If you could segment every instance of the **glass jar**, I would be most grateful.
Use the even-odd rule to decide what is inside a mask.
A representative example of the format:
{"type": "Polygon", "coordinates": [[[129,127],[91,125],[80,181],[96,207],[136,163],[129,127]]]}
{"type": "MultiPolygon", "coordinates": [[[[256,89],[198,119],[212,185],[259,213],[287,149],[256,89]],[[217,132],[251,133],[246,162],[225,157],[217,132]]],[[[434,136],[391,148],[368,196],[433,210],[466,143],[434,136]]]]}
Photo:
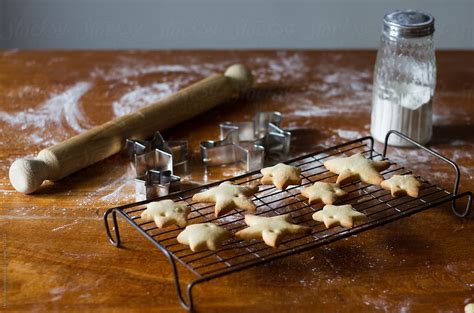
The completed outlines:
{"type": "MultiPolygon", "coordinates": [[[[433,42],[434,24],[434,19],[430,14],[409,10],[399,10],[385,15],[381,41],[377,56],[374,73],[371,124],[371,134],[378,142],[384,142],[388,131],[394,129],[425,145],[432,137],[432,109],[436,80],[436,72],[435,55],[433,42]]],[[[408,142],[396,136],[390,136],[389,145],[402,146],[411,146],[408,142]]]]}

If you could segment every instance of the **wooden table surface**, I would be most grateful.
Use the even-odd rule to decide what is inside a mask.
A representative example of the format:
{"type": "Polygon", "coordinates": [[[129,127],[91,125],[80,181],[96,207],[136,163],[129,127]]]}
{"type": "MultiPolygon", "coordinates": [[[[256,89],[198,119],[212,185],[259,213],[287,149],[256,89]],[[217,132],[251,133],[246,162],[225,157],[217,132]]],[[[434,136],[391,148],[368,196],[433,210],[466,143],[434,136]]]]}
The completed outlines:
{"type": "MultiPolygon", "coordinates": [[[[8,182],[8,168],[15,158],[34,155],[40,150],[86,129],[154,101],[214,72],[221,72],[230,64],[240,62],[250,66],[256,79],[256,87],[237,101],[232,101],[165,132],[165,139],[187,139],[194,153],[195,165],[200,140],[218,138],[218,122],[250,120],[257,111],[279,110],[284,116],[283,126],[293,132],[293,154],[310,152],[368,134],[370,117],[371,88],[375,51],[162,51],[54,52],[0,51],[0,248],[0,307],[12,311],[180,311],[170,269],[164,256],[129,226],[122,225],[124,248],[117,249],[107,242],[101,217],[106,208],[135,201],[132,171],[124,153],[112,157],[44,188],[33,196],[16,193],[8,182]]],[[[474,224],[472,216],[462,219],[454,216],[447,204],[327,246],[224,277],[198,286],[195,295],[197,310],[204,312],[359,312],[462,312],[465,304],[474,301],[474,224]]],[[[474,138],[474,52],[453,52],[437,52],[438,82],[434,110],[434,137],[430,146],[458,163],[461,170],[461,191],[474,190],[473,174],[474,138]]],[[[451,169],[415,149],[394,149],[389,156],[434,183],[450,189],[453,176],[451,169]]],[[[202,167],[194,166],[192,172],[183,179],[187,182],[202,183],[232,176],[239,169],[229,168],[203,173],[202,167]]],[[[183,270],[184,279],[193,279],[192,275],[183,270]]]]}

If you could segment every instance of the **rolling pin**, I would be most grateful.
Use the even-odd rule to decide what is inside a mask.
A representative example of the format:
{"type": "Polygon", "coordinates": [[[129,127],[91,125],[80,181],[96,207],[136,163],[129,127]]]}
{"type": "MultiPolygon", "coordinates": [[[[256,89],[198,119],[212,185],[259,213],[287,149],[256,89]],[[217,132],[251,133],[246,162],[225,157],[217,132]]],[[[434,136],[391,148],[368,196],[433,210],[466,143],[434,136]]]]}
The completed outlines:
{"type": "Polygon", "coordinates": [[[150,137],[157,131],[161,131],[178,124],[210,109],[249,88],[252,83],[252,76],[249,70],[242,65],[236,64],[229,67],[224,74],[215,74],[185,88],[155,103],[149,105],[135,112],[122,116],[55,145],[42,150],[35,159],[18,159],[12,163],[9,172],[10,183],[18,192],[31,193],[37,190],[45,180],[56,181],[121,151],[125,146],[126,139],[145,139],[150,137]]]}

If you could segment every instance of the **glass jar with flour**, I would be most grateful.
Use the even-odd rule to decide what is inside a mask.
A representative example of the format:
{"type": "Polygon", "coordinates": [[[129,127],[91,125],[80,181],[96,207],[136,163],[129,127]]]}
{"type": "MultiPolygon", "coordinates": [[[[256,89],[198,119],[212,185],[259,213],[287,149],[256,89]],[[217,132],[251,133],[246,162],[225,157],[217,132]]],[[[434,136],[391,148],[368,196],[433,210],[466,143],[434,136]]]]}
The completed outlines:
{"type": "MultiPolygon", "coordinates": [[[[433,42],[434,24],[434,19],[430,14],[409,10],[399,10],[385,15],[381,40],[374,71],[373,91],[371,125],[371,134],[377,141],[384,142],[387,132],[393,129],[401,132],[423,144],[427,143],[432,137],[432,101],[434,94],[436,82],[436,72],[435,55],[433,42]]],[[[391,136],[388,144],[398,146],[409,146],[410,144],[399,137],[391,136]]]]}

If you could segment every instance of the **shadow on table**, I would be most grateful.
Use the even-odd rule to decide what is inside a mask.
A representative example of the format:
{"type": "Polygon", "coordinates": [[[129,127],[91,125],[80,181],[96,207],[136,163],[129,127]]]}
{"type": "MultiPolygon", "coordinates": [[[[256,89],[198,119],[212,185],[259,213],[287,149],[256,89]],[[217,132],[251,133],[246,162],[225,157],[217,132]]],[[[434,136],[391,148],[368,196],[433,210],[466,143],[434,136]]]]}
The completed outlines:
{"type": "Polygon", "coordinates": [[[463,125],[433,125],[433,134],[431,144],[435,146],[437,145],[450,144],[455,140],[462,141],[468,143],[474,143],[474,125],[465,124],[463,125]]]}
{"type": "Polygon", "coordinates": [[[358,236],[340,240],[321,247],[316,247],[295,257],[286,258],[266,266],[259,267],[260,276],[265,270],[269,276],[277,269],[283,268],[289,272],[305,272],[304,276],[311,275],[312,271],[317,273],[317,277],[351,277],[369,274],[376,269],[385,271],[392,270],[400,270],[402,265],[413,267],[427,260],[435,260],[440,257],[436,250],[437,244],[424,235],[423,230],[411,225],[412,222],[396,222],[387,227],[381,226],[376,230],[371,230],[358,236]],[[284,264],[292,265],[286,267],[284,264]]]}
{"type": "Polygon", "coordinates": [[[291,86],[281,85],[262,85],[256,86],[251,88],[242,94],[238,101],[243,100],[247,102],[253,102],[272,99],[276,97],[290,93],[296,92],[299,90],[296,88],[291,86]]]}
{"type": "Polygon", "coordinates": [[[297,156],[314,152],[328,148],[320,144],[323,138],[321,134],[318,130],[314,129],[298,128],[300,129],[290,129],[291,134],[290,157],[297,157],[297,156]]]}

